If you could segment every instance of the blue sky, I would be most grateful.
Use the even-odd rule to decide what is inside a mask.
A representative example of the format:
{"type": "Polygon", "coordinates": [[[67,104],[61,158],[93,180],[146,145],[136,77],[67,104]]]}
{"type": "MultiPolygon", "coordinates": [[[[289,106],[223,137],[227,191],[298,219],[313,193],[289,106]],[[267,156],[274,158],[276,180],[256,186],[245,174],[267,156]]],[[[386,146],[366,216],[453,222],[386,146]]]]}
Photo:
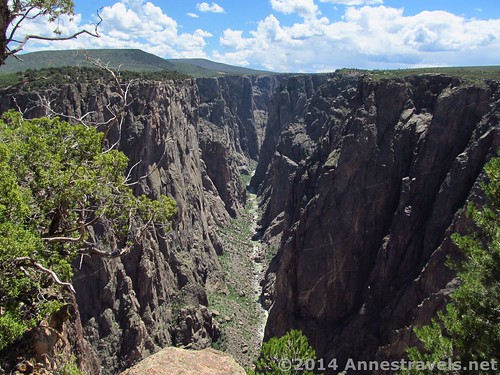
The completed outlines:
{"type": "Polygon", "coordinates": [[[98,8],[103,19],[99,28],[100,38],[83,37],[65,42],[28,43],[25,52],[44,49],[105,48],[139,48],[165,58],[202,57],[217,61],[260,69],[293,72],[322,72],[344,67],[368,68],[373,69],[431,66],[500,65],[500,0],[420,0],[412,1],[390,0],[227,0],[208,1],[172,0],[75,0],[75,16],[71,20],[63,16],[55,26],[42,19],[27,25],[22,32],[48,35],[57,25],[63,33],[70,34],[83,28],[91,30],[98,8]]]}

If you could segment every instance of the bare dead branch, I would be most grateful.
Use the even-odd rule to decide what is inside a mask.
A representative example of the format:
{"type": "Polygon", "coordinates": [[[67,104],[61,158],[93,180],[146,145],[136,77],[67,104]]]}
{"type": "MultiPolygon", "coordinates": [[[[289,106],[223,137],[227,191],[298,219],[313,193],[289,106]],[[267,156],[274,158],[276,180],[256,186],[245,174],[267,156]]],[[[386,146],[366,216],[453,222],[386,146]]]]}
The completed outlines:
{"type": "Polygon", "coordinates": [[[29,13],[36,7],[31,7],[22,14],[15,15],[21,17],[16,23],[13,28],[7,40],[7,44],[12,42],[19,43],[13,50],[7,47],[7,51],[6,56],[14,56],[24,49],[25,44],[30,40],[60,41],[64,41],[78,38],[80,36],[85,34],[94,37],[99,38],[100,36],[98,28],[102,22],[102,17],[97,10],[97,15],[100,21],[94,24],[94,31],[89,31],[85,29],[68,36],[62,36],[52,37],[36,35],[25,35],[23,39],[19,41],[14,39],[14,34],[19,28],[22,22],[28,19],[33,19],[38,17],[44,14],[43,12],[40,12],[35,15],[30,16],[29,13]]]}
{"type": "Polygon", "coordinates": [[[20,41],[18,46],[13,49],[8,51],[7,55],[13,55],[18,53],[23,50],[24,46],[28,41],[33,39],[37,40],[54,41],[63,41],[68,40],[75,39],[79,36],[85,34],[95,37],[99,37],[99,34],[93,33],[86,30],[81,30],[71,35],[64,37],[47,37],[36,35],[27,35],[20,41]]]}
{"type": "Polygon", "coordinates": [[[97,255],[101,257],[108,258],[114,258],[119,257],[131,250],[131,246],[126,246],[121,249],[115,248],[111,251],[105,251],[98,248],[96,244],[87,242],[85,241],[88,246],[85,248],[77,249],[77,253],[81,255],[93,255],[91,254],[97,255]]]}
{"type": "Polygon", "coordinates": [[[103,148],[105,148],[104,152],[107,152],[116,148],[119,144],[121,140],[122,126],[125,118],[125,114],[130,104],[128,99],[130,87],[133,81],[131,81],[126,84],[124,89],[117,73],[121,67],[115,70],[109,67],[109,63],[104,64],[99,59],[90,57],[86,54],[85,59],[94,66],[109,73],[114,81],[117,92],[122,102],[120,108],[116,111],[112,108],[111,103],[106,104],[106,108],[111,115],[111,119],[99,125],[105,125],[103,141],[103,148]],[[115,125],[118,130],[118,136],[115,142],[111,146],[106,146],[106,143],[109,139],[108,134],[115,125]]]}
{"type": "MultiPolygon", "coordinates": [[[[158,162],[156,162],[154,166],[149,173],[140,177],[135,181],[130,183],[126,181],[128,181],[131,172],[130,170],[125,183],[128,186],[133,186],[137,184],[141,181],[147,178],[158,169],[161,162],[165,156],[166,155],[167,147],[168,142],[170,142],[174,140],[172,138],[168,138],[165,142],[165,145],[163,153],[158,162]]],[[[132,167],[133,168],[138,164],[142,162],[142,160],[141,160],[132,167]]]]}
{"type": "Polygon", "coordinates": [[[7,38],[7,44],[11,41],[13,40],[15,33],[19,28],[21,24],[25,19],[29,19],[28,15],[34,8],[35,7],[30,7],[22,14],[14,14],[12,17],[13,20],[19,16],[20,16],[20,18],[13,27],[8,37],[7,38]]]}
{"type": "Polygon", "coordinates": [[[86,232],[85,222],[84,220],[80,220],[79,225],[80,223],[80,236],[78,237],[64,237],[66,236],[58,237],[50,237],[44,238],[42,239],[48,243],[74,243],[81,242],[84,240],[86,232]]]}
{"type": "Polygon", "coordinates": [[[14,95],[13,99],[14,103],[16,106],[19,113],[21,113],[21,114],[24,119],[25,113],[25,111],[21,110],[21,108],[18,103],[17,100],[17,99],[14,95]]]}
{"type": "Polygon", "coordinates": [[[46,109],[50,110],[49,111],[51,116],[58,117],[63,117],[69,120],[72,120],[73,122],[81,124],[88,128],[90,125],[94,125],[94,123],[90,122],[87,121],[86,118],[98,112],[94,111],[90,111],[86,113],[79,117],[73,115],[63,114],[55,111],[50,107],[46,109]]]}
{"type": "Polygon", "coordinates": [[[55,272],[47,268],[46,268],[39,263],[33,261],[33,265],[42,271],[49,274],[57,285],[64,286],[68,287],[73,293],[77,293],[76,292],[74,288],[71,283],[61,281],[55,272]]]}
{"type": "Polygon", "coordinates": [[[130,179],[132,173],[135,168],[141,163],[142,163],[142,159],[141,159],[130,168],[127,175],[124,180],[125,185],[127,185],[127,184],[130,179]]]}
{"type": "Polygon", "coordinates": [[[39,263],[28,257],[20,257],[14,259],[14,262],[23,264],[25,266],[35,267],[45,273],[49,274],[55,283],[58,285],[69,288],[73,293],[77,293],[71,283],[61,281],[58,276],[54,271],[50,269],[45,267],[39,263]]]}

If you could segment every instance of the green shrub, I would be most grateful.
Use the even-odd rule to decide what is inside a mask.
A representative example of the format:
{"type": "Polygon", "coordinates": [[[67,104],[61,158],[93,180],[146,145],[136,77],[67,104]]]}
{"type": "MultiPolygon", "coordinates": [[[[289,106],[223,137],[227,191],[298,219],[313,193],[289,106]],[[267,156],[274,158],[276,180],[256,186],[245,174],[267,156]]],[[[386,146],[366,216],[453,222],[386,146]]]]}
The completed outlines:
{"type": "Polygon", "coordinates": [[[151,230],[158,225],[168,229],[169,220],[176,210],[174,200],[164,196],[152,201],[146,196],[134,196],[127,177],[128,158],[118,150],[103,150],[103,134],[93,128],[82,125],[72,125],[58,119],[45,118],[26,120],[18,113],[10,111],[2,116],[0,123],[0,350],[20,337],[28,329],[45,319],[67,302],[67,295],[74,289],[70,283],[73,272],[72,261],[79,255],[101,251],[99,243],[94,243],[88,231],[96,223],[103,222],[116,237],[116,248],[99,253],[105,256],[116,256],[139,241],[144,230],[151,230]]]}
{"type": "Polygon", "coordinates": [[[314,372],[306,370],[306,364],[307,360],[316,362],[316,355],[315,351],[309,344],[306,336],[299,330],[291,330],[283,336],[279,338],[272,338],[263,344],[259,357],[255,363],[255,374],[275,375],[282,374],[313,374],[314,372]]]}

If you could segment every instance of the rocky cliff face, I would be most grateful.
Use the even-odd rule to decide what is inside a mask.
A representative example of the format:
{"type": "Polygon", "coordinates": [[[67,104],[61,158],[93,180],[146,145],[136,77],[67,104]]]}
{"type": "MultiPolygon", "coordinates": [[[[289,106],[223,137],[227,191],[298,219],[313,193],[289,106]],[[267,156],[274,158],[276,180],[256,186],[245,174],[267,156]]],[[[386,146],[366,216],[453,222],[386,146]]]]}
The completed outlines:
{"type": "Polygon", "coordinates": [[[267,117],[269,99],[283,76],[229,76],[214,78],[201,78],[196,81],[199,91],[200,100],[199,109],[200,120],[198,124],[199,128],[200,147],[202,151],[202,157],[206,164],[208,173],[231,216],[235,217],[241,208],[241,204],[245,199],[245,194],[239,183],[239,173],[249,174],[249,161],[258,159],[267,117]]]}
{"type": "MultiPolygon", "coordinates": [[[[461,211],[468,200],[480,200],[477,187],[482,167],[499,146],[500,95],[498,82],[468,83],[457,78],[424,75],[392,80],[372,81],[366,77],[332,74],[264,77],[228,77],[169,82],[134,82],[129,86],[122,127],[114,126],[108,138],[129,156],[136,192],[156,196],[167,193],[177,201],[178,211],[169,233],[148,233],[134,250],[114,260],[86,256],[75,263],[76,306],[68,336],[80,362],[91,373],[97,373],[97,358],[104,373],[116,373],[165,346],[173,345],[199,349],[208,346],[221,333],[208,305],[207,292],[225,288],[217,256],[225,251],[217,231],[240,212],[246,197],[238,176],[249,171],[249,159],[260,158],[252,184],[262,199],[261,235],[264,243],[280,248],[265,277],[264,303],[271,308],[265,336],[277,336],[292,328],[302,329],[323,359],[337,358],[340,365],[348,358],[369,360],[400,359],[406,346],[414,341],[409,327],[427,321],[444,303],[454,284],[454,275],[443,263],[448,255],[458,256],[449,236],[470,226],[461,211]]],[[[84,119],[103,123],[113,117],[107,105],[117,108],[124,104],[117,88],[104,84],[66,84],[35,92],[8,91],[0,99],[0,112],[17,107],[30,117],[64,113],[73,121],[88,113],[84,119]]],[[[104,227],[96,227],[93,236],[113,239],[104,227]]]]}
{"type": "MultiPolygon", "coordinates": [[[[145,193],[153,197],[163,193],[172,196],[178,204],[178,213],[174,220],[172,230],[163,237],[151,232],[143,238],[141,246],[118,259],[109,260],[94,256],[79,260],[73,282],[86,339],[90,342],[99,358],[104,373],[112,373],[128,367],[140,359],[167,345],[182,345],[202,348],[218,337],[218,330],[207,307],[206,289],[215,288],[222,282],[216,252],[221,250],[215,228],[226,221],[229,217],[219,196],[205,169],[199,148],[197,126],[198,90],[193,80],[176,84],[147,82],[134,83],[130,88],[130,100],[119,135],[118,127],[113,127],[109,142],[119,141],[119,147],[130,159],[131,166],[139,162],[133,171],[132,180],[141,181],[136,187],[138,193],[145,193]]],[[[91,113],[90,120],[104,122],[110,117],[105,105],[120,101],[117,94],[109,85],[101,87],[65,85],[50,91],[18,97],[17,102],[21,108],[30,108],[26,114],[30,116],[44,115],[47,111],[46,103],[50,100],[55,112],[79,117],[86,113],[91,113]]],[[[96,236],[107,237],[106,229],[96,228],[96,236]]]]}
{"type": "Polygon", "coordinates": [[[201,78],[196,81],[200,95],[200,105],[199,112],[201,117],[222,129],[228,134],[228,138],[232,140],[231,145],[238,154],[243,154],[254,160],[258,159],[263,138],[263,134],[267,118],[267,112],[271,96],[285,76],[280,75],[272,76],[232,76],[213,78],[201,78]]]}
{"type": "MultiPolygon", "coordinates": [[[[225,225],[231,215],[236,215],[244,202],[245,195],[239,179],[240,169],[246,169],[249,157],[256,157],[260,146],[259,130],[266,117],[267,90],[273,90],[275,78],[238,78],[174,82],[135,82],[129,85],[122,126],[113,126],[108,137],[110,143],[117,142],[118,146],[130,159],[130,166],[134,166],[131,179],[137,181],[136,192],[154,197],[164,193],[174,198],[179,206],[169,233],[148,233],[134,250],[116,259],[103,259],[96,256],[80,258],[75,264],[74,283],[79,314],[84,330],[84,338],[81,331],[74,341],[88,341],[95,351],[77,356],[84,366],[95,360],[86,357],[98,356],[103,373],[115,373],[168,345],[200,349],[210,345],[221,333],[208,307],[207,292],[225,287],[217,258],[224,250],[217,233],[218,227],[225,225]]],[[[21,109],[27,117],[60,114],[73,121],[87,114],[85,121],[104,123],[113,116],[108,108],[123,108],[124,102],[115,86],[96,84],[63,84],[33,93],[10,91],[1,97],[0,112],[13,108],[21,109]]],[[[105,227],[96,227],[93,236],[110,239],[105,227]]]]}
{"type": "Polygon", "coordinates": [[[279,92],[270,100],[269,118],[257,169],[251,183],[254,188],[258,189],[265,209],[261,222],[262,230],[266,230],[273,221],[273,227],[281,227],[283,217],[279,215],[284,212],[285,204],[291,185],[288,178],[294,174],[299,164],[310,156],[323,133],[328,122],[342,117],[349,107],[349,99],[354,89],[356,79],[351,77],[330,75],[299,75],[291,77],[279,87],[279,92]]]}
{"type": "Polygon", "coordinates": [[[307,335],[317,351],[318,357],[328,360],[336,358],[341,366],[348,358],[368,360],[399,359],[404,356],[404,350],[413,340],[410,326],[427,322],[444,303],[453,283],[454,274],[443,264],[448,255],[456,256],[457,250],[450,240],[450,233],[463,230],[470,224],[461,212],[464,205],[476,195],[482,167],[499,146],[500,95],[497,82],[473,84],[445,76],[416,76],[403,79],[372,81],[366,78],[329,76],[311,90],[307,77],[293,78],[273,99],[262,155],[254,182],[263,196],[264,214],[262,221],[265,241],[280,239],[280,252],[268,271],[265,296],[272,306],[266,329],[266,337],[279,336],[292,328],[299,328],[307,335]]]}

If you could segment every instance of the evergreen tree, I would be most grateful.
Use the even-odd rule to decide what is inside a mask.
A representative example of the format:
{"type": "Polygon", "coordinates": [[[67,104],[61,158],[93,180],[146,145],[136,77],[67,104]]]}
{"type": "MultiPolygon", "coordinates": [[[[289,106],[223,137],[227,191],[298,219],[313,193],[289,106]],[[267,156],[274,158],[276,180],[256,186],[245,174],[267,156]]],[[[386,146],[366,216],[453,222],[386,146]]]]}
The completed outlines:
{"type": "Polygon", "coordinates": [[[309,344],[306,336],[300,330],[291,330],[283,336],[279,338],[272,338],[263,344],[259,357],[255,364],[255,374],[275,375],[284,374],[313,374],[313,370],[316,366],[316,355],[315,351],[309,344]]]}

